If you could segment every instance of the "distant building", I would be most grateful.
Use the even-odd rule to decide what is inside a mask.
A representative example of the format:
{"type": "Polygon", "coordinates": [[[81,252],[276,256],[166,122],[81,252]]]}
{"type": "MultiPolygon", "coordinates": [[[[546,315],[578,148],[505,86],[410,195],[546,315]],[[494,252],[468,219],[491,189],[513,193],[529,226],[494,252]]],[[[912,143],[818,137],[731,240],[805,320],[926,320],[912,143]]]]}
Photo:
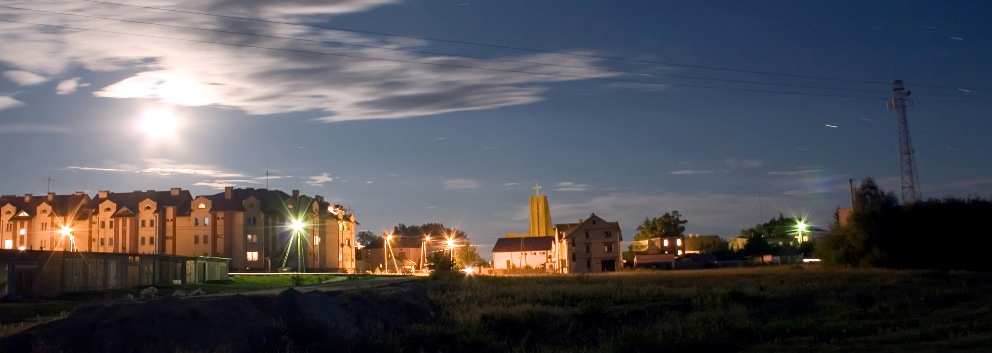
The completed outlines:
{"type": "Polygon", "coordinates": [[[742,235],[738,235],[731,239],[728,243],[728,248],[732,251],[737,252],[743,250],[748,242],[748,238],[742,235]]]}
{"type": "Polygon", "coordinates": [[[499,238],[492,251],[493,266],[494,270],[514,270],[529,269],[540,270],[549,272],[556,271],[559,256],[556,239],[552,236],[544,237],[531,237],[499,238]]]}
{"type": "Polygon", "coordinates": [[[397,267],[406,272],[412,272],[422,270],[426,264],[426,255],[436,251],[441,251],[441,248],[433,246],[427,249],[427,254],[423,253],[427,245],[422,237],[398,236],[394,236],[389,243],[389,248],[384,248],[384,242],[376,247],[366,247],[361,250],[366,267],[359,271],[366,272],[386,271],[395,272],[397,267]],[[388,258],[388,265],[386,262],[388,258]]]}
{"type": "Polygon", "coordinates": [[[622,235],[619,223],[607,221],[592,213],[588,218],[581,220],[577,223],[557,224],[555,227],[556,235],[560,250],[559,265],[562,273],[611,272],[620,270],[622,266],[621,249],[622,235]]]}
{"type": "Polygon", "coordinates": [[[688,234],[684,237],[685,247],[685,254],[705,254],[728,249],[727,248],[727,242],[717,235],[710,235],[688,234]]]}
{"type": "Polygon", "coordinates": [[[672,268],[679,256],[686,254],[686,243],[683,236],[667,236],[665,237],[657,237],[638,241],[634,241],[632,249],[634,254],[633,259],[634,263],[634,267],[663,267],[672,268]]]}

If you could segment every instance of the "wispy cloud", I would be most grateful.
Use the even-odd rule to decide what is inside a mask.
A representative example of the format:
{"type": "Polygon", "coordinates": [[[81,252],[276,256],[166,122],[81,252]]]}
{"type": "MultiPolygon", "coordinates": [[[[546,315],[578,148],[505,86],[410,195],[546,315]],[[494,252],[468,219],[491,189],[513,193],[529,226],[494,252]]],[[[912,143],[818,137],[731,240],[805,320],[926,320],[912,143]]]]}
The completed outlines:
{"type": "Polygon", "coordinates": [[[476,180],[472,179],[467,179],[459,178],[457,179],[449,179],[444,181],[443,184],[444,189],[449,190],[464,190],[477,189],[481,187],[481,183],[476,180]]]}
{"type": "Polygon", "coordinates": [[[331,183],[334,179],[329,173],[325,172],[319,175],[313,176],[309,176],[306,182],[308,185],[315,186],[322,186],[326,183],[331,183]]]}
{"type": "Polygon", "coordinates": [[[192,185],[207,187],[217,189],[223,189],[226,187],[235,187],[249,185],[256,185],[261,183],[256,180],[250,179],[231,179],[227,180],[220,179],[216,180],[201,181],[195,183],[192,185]]]}
{"type": "Polygon", "coordinates": [[[513,187],[518,186],[521,184],[517,182],[508,182],[503,184],[505,188],[506,187],[513,187]]]}
{"type": "Polygon", "coordinates": [[[89,86],[89,84],[82,82],[80,77],[77,77],[69,79],[60,82],[56,87],[56,93],[60,95],[66,95],[74,93],[78,88],[83,87],[89,86]]]}
{"type": "Polygon", "coordinates": [[[12,123],[8,124],[0,124],[0,134],[67,134],[71,131],[67,128],[62,126],[24,123],[12,123]]]}
{"type": "Polygon", "coordinates": [[[799,168],[801,169],[771,171],[767,172],[768,175],[781,176],[788,176],[805,175],[818,173],[822,171],[822,169],[816,168],[799,168]]]}
{"type": "Polygon", "coordinates": [[[32,72],[21,70],[10,70],[3,72],[3,76],[9,80],[19,85],[23,86],[32,85],[44,82],[47,80],[45,77],[32,72]]]}
{"type": "Polygon", "coordinates": [[[154,158],[144,160],[145,166],[139,167],[126,165],[110,166],[70,166],[66,169],[85,171],[122,173],[137,173],[152,174],[162,176],[184,175],[191,176],[198,176],[221,179],[236,178],[242,178],[246,176],[241,173],[226,171],[214,166],[188,163],[178,163],[168,159],[154,158]]]}
{"type": "MultiPolygon", "coordinates": [[[[192,16],[120,6],[96,6],[83,2],[37,2],[24,0],[7,3],[88,16],[124,18],[134,22],[112,22],[115,35],[87,30],[39,30],[38,26],[21,23],[0,23],[0,60],[14,69],[53,76],[78,66],[94,72],[136,72],[130,76],[97,90],[94,95],[111,98],[144,98],[184,106],[223,106],[258,115],[305,111],[315,113],[320,121],[329,122],[369,119],[396,119],[528,104],[543,100],[551,83],[599,78],[618,75],[584,51],[552,53],[514,54],[491,58],[474,58],[424,54],[431,43],[415,39],[391,38],[338,31],[315,31],[307,27],[280,25],[252,26],[251,31],[261,35],[232,41],[266,49],[254,49],[236,44],[230,46],[197,42],[217,40],[217,32],[189,30],[196,27],[230,31],[245,31],[246,23],[207,16],[192,16]],[[190,40],[148,39],[141,34],[190,40]],[[136,22],[166,23],[172,27],[153,26],[136,22]],[[275,37],[292,37],[304,40],[289,41],[275,37]],[[555,63],[551,67],[534,63],[555,63]]],[[[270,1],[186,0],[172,2],[169,7],[292,21],[304,15],[314,19],[366,10],[394,1],[270,1]]],[[[88,29],[100,27],[90,18],[1,9],[0,16],[16,21],[56,24],[88,29]]]]}
{"type": "Polygon", "coordinates": [[[671,171],[670,174],[675,175],[691,175],[712,174],[716,172],[713,170],[701,170],[685,169],[683,170],[679,170],[671,171]]]}
{"type": "Polygon", "coordinates": [[[0,110],[3,110],[18,107],[23,105],[24,103],[12,97],[8,96],[0,96],[0,110]]]}
{"type": "Polygon", "coordinates": [[[588,191],[592,189],[591,185],[572,182],[570,181],[563,181],[565,182],[560,182],[555,185],[554,190],[561,192],[581,192],[588,191]]]}

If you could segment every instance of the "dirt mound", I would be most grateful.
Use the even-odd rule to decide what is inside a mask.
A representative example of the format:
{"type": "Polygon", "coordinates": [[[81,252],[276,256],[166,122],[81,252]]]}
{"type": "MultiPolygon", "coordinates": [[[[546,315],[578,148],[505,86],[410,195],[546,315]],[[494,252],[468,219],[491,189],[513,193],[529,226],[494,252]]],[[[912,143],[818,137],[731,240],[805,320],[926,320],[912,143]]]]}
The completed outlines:
{"type": "Polygon", "coordinates": [[[417,321],[430,319],[433,315],[424,287],[415,282],[393,286],[345,293],[301,292],[287,290],[274,297],[257,297],[239,296],[181,299],[168,297],[144,303],[113,303],[79,308],[66,319],[38,327],[0,341],[0,352],[95,352],[107,353],[156,352],[228,352],[373,351],[380,343],[377,339],[379,333],[388,332],[417,321]]]}

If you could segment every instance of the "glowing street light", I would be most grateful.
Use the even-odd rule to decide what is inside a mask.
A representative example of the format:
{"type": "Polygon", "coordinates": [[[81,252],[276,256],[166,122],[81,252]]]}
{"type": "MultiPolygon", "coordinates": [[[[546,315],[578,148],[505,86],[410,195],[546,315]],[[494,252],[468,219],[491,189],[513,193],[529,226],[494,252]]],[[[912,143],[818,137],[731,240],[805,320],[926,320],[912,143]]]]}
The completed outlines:
{"type": "Polygon", "coordinates": [[[302,232],[305,228],[305,224],[302,220],[298,219],[292,219],[289,224],[289,229],[295,233],[299,233],[302,232]]]}
{"type": "Polygon", "coordinates": [[[446,241],[446,244],[449,251],[451,260],[453,261],[453,251],[455,247],[455,241],[452,237],[448,237],[446,241]]]}
{"type": "Polygon", "coordinates": [[[804,234],[808,234],[810,226],[807,224],[805,219],[798,219],[794,227],[794,232],[796,235],[798,243],[802,243],[805,241],[804,234]]]}
{"type": "Polygon", "coordinates": [[[290,239],[284,255],[283,263],[283,267],[285,267],[288,260],[289,253],[294,245],[295,244],[297,255],[297,272],[304,272],[304,257],[305,255],[303,247],[303,240],[305,239],[304,232],[307,224],[300,218],[291,218],[286,226],[290,231],[290,239]]]}
{"type": "Polygon", "coordinates": [[[64,226],[61,226],[58,232],[61,237],[66,237],[71,236],[72,230],[72,228],[68,226],[62,225],[64,226]]]}

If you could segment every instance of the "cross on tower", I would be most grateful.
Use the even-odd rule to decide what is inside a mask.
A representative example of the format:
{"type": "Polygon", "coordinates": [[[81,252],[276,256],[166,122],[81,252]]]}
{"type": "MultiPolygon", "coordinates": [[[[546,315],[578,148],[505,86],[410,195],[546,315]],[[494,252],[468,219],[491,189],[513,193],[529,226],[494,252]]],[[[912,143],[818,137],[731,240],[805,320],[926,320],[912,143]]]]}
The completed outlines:
{"type": "Polygon", "coordinates": [[[535,192],[535,195],[539,195],[541,194],[540,191],[542,188],[540,184],[535,184],[533,188],[535,192]]]}

